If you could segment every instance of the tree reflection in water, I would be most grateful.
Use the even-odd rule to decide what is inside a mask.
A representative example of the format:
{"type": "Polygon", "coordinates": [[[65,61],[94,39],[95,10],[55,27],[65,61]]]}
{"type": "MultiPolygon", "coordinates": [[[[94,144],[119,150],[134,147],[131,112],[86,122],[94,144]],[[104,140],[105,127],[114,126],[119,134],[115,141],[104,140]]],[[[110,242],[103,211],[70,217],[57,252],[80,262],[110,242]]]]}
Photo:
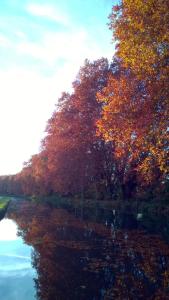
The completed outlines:
{"type": "Polygon", "coordinates": [[[143,231],[133,230],[116,230],[113,226],[107,227],[101,224],[80,220],[65,210],[33,205],[26,202],[10,208],[8,216],[16,221],[19,227],[19,235],[22,236],[26,243],[34,246],[33,260],[33,264],[37,271],[37,279],[35,279],[37,290],[37,298],[41,300],[73,300],[117,299],[127,300],[148,299],[169,299],[169,246],[157,236],[153,235],[146,235],[143,231]]]}

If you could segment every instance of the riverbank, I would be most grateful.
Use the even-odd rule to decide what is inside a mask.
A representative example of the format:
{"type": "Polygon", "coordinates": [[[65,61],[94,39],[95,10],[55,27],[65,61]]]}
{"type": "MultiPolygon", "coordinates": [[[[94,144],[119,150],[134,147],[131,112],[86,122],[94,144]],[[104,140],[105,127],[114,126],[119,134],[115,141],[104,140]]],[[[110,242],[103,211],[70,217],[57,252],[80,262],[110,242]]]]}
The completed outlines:
{"type": "Polygon", "coordinates": [[[10,201],[11,201],[10,197],[0,197],[0,220],[4,218],[6,212],[10,201]]]}
{"type": "Polygon", "coordinates": [[[38,205],[46,205],[52,208],[62,208],[67,210],[72,213],[77,217],[83,219],[88,219],[94,222],[107,224],[107,226],[111,226],[112,223],[116,225],[117,228],[123,228],[130,229],[139,228],[145,230],[150,233],[160,234],[166,240],[169,242],[169,202],[168,197],[161,197],[161,199],[151,198],[153,199],[131,199],[127,201],[117,200],[106,200],[83,199],[83,201],[78,197],[64,197],[56,194],[51,196],[44,196],[38,197],[36,196],[23,198],[13,197],[0,197],[0,220],[4,217],[6,210],[11,199],[17,199],[16,203],[20,206],[21,200],[26,200],[38,205]]]}

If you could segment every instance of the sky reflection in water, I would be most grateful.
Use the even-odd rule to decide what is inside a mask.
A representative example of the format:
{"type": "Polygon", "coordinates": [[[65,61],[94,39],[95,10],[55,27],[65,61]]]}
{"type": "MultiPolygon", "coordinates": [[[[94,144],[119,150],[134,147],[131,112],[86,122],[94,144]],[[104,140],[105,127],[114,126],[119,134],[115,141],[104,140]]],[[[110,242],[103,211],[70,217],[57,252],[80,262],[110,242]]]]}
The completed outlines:
{"type": "Polygon", "coordinates": [[[23,243],[23,240],[17,236],[17,227],[16,223],[11,220],[7,219],[3,219],[0,223],[0,300],[20,300],[22,299],[27,300],[31,300],[35,299],[34,294],[35,294],[34,287],[34,283],[33,279],[35,276],[35,272],[31,265],[31,252],[32,248],[23,243]]]}

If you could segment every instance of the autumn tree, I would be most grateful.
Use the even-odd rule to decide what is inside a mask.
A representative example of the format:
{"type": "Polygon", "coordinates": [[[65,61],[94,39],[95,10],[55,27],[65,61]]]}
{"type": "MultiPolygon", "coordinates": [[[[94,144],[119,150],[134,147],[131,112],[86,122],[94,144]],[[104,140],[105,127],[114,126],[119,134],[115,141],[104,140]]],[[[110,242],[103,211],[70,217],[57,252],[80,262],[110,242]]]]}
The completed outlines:
{"type": "Polygon", "coordinates": [[[168,32],[169,16],[168,11],[169,5],[168,1],[157,1],[151,0],[146,2],[142,0],[134,1],[123,0],[119,5],[113,7],[112,13],[110,17],[110,27],[113,31],[113,38],[116,42],[116,55],[121,61],[126,71],[118,80],[112,76],[109,81],[107,86],[102,93],[98,95],[99,100],[104,103],[103,107],[102,118],[98,123],[100,133],[104,136],[105,140],[111,140],[116,142],[116,152],[121,158],[124,153],[128,153],[130,160],[139,153],[139,159],[137,163],[137,170],[144,176],[141,178],[149,183],[153,181],[159,182],[167,179],[168,169],[168,162],[167,158],[168,154],[169,98],[168,69],[169,47],[169,36],[168,32]]]}
{"type": "Polygon", "coordinates": [[[138,122],[138,119],[142,110],[146,111],[147,115],[149,115],[149,111],[147,109],[147,105],[145,97],[143,97],[142,92],[143,87],[130,70],[126,70],[122,69],[118,74],[110,74],[107,86],[101,92],[97,94],[98,98],[98,101],[104,103],[102,110],[102,118],[97,122],[98,128],[98,135],[100,135],[104,138],[106,142],[111,142],[112,150],[114,154],[114,168],[112,172],[116,186],[118,186],[121,191],[121,197],[125,199],[130,196],[134,189],[136,184],[136,168],[140,162],[141,156],[144,157],[143,152],[140,153],[140,146],[142,142],[141,136],[146,134],[145,128],[142,126],[143,118],[142,122],[138,122]],[[128,189],[129,184],[130,192],[128,189]]]}
{"type": "Polygon", "coordinates": [[[123,61],[126,66],[131,68],[137,75],[141,75],[141,77],[150,76],[160,74],[161,76],[168,75],[169,43],[169,33],[168,29],[169,19],[169,4],[168,0],[150,0],[146,1],[140,0],[122,0],[120,4],[113,7],[110,17],[110,27],[113,31],[113,38],[117,43],[117,54],[123,61]]]}
{"type": "Polygon", "coordinates": [[[48,155],[48,166],[50,175],[53,179],[53,187],[55,191],[61,191],[66,193],[71,192],[81,192],[82,195],[85,189],[89,186],[89,184],[94,186],[97,194],[97,185],[104,176],[104,141],[96,136],[96,122],[100,114],[101,106],[96,99],[96,92],[101,90],[106,83],[109,70],[108,61],[105,59],[101,59],[92,63],[86,60],[84,67],[81,68],[76,80],[73,84],[74,91],[71,95],[64,92],[58,103],[58,107],[49,121],[47,127],[47,135],[43,142],[43,146],[48,155]]]}

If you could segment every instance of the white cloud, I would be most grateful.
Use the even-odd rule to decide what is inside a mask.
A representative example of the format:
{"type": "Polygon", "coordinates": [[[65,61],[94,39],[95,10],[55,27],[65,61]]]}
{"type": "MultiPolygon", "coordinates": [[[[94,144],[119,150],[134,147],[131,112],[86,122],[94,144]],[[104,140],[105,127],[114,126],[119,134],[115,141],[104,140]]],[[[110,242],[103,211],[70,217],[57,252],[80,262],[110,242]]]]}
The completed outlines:
{"type": "Polygon", "coordinates": [[[1,34],[0,35],[0,47],[9,47],[10,46],[10,42],[8,38],[5,36],[1,34]]]}
{"type": "Polygon", "coordinates": [[[54,7],[54,6],[46,4],[35,4],[31,3],[33,4],[28,4],[27,8],[26,8],[29,13],[34,16],[38,17],[42,17],[59,23],[64,25],[68,25],[69,24],[69,20],[68,16],[65,15],[65,13],[61,12],[59,9],[54,7]]]}
{"type": "Polygon", "coordinates": [[[20,31],[16,31],[15,34],[18,38],[23,39],[27,38],[26,37],[26,34],[24,32],[20,31]]]}
{"type": "Polygon", "coordinates": [[[59,70],[51,77],[46,77],[34,70],[27,70],[20,68],[11,69],[8,71],[0,71],[0,80],[1,84],[0,95],[0,135],[1,139],[0,156],[0,174],[9,174],[18,172],[22,169],[23,162],[30,159],[31,155],[39,151],[40,141],[44,134],[44,130],[46,126],[46,122],[51,116],[58,98],[63,90],[68,90],[71,86],[71,80],[74,74],[74,70],[70,66],[69,71],[65,74],[64,68],[59,70]]]}
{"type": "Polygon", "coordinates": [[[105,50],[104,45],[100,45],[92,40],[88,32],[83,29],[72,31],[59,32],[49,33],[44,33],[42,40],[38,43],[34,42],[22,42],[17,45],[17,51],[22,54],[26,54],[38,59],[42,60],[43,62],[51,65],[60,59],[75,63],[81,65],[85,58],[94,59],[98,59],[101,55],[106,57],[111,58],[112,54],[112,49],[105,50]]]}

